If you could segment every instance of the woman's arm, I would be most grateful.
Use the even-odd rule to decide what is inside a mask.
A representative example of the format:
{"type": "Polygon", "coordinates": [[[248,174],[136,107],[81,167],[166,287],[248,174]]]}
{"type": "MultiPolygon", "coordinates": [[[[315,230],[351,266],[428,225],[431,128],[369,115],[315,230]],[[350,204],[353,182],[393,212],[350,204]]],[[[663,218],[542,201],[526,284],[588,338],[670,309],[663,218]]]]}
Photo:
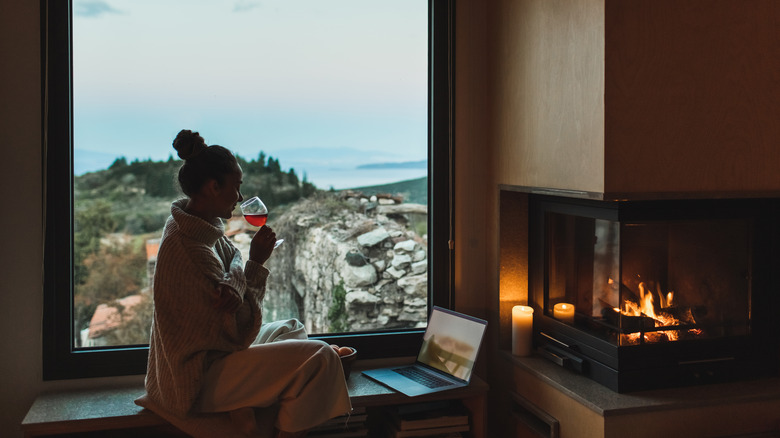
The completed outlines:
{"type": "Polygon", "coordinates": [[[219,285],[222,290],[220,304],[223,311],[235,314],[235,321],[242,344],[249,345],[256,338],[262,323],[262,303],[265,293],[266,282],[269,272],[263,265],[249,259],[244,267],[240,252],[224,237],[223,241],[218,243],[218,249],[221,257],[226,258],[230,256],[224,280],[219,285]]]}

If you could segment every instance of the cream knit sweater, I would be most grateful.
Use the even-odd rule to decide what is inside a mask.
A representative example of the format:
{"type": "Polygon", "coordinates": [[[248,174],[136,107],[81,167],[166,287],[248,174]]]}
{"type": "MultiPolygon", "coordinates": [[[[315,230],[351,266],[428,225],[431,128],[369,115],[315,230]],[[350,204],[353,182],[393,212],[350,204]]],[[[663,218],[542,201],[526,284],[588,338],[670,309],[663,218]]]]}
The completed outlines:
{"type": "Polygon", "coordinates": [[[171,214],[164,229],[157,260],[153,289],[155,308],[151,334],[146,384],[148,398],[182,419],[190,413],[199,393],[204,373],[213,360],[229,353],[247,348],[258,334],[262,321],[261,305],[265,292],[265,286],[269,271],[261,265],[250,260],[243,266],[240,253],[224,235],[224,226],[219,218],[212,224],[185,212],[186,198],[172,203],[171,214]],[[234,293],[244,301],[236,313],[214,309],[214,300],[221,293],[234,293]]]}

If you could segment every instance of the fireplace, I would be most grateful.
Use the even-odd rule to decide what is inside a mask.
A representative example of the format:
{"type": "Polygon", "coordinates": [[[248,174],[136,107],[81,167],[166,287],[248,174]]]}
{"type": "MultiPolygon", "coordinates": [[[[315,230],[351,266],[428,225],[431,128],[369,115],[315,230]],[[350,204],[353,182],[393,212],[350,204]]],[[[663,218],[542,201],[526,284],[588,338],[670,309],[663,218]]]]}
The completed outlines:
{"type": "Polygon", "coordinates": [[[534,339],[540,353],[561,365],[587,376],[618,392],[624,392],[770,376],[778,373],[780,350],[780,268],[778,256],[778,231],[780,223],[780,199],[719,199],[628,201],[606,201],[535,195],[529,197],[529,303],[535,308],[534,339]]]}

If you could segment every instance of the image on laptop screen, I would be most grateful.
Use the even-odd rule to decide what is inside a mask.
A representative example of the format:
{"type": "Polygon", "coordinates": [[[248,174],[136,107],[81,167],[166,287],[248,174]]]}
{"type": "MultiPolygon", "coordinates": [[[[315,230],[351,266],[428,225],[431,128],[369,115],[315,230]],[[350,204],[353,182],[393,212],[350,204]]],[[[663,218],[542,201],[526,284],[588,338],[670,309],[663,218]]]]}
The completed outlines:
{"type": "Polygon", "coordinates": [[[417,358],[418,362],[422,363],[448,373],[457,378],[465,380],[469,380],[479,349],[485,324],[440,311],[433,311],[423,338],[422,347],[417,358]]]}

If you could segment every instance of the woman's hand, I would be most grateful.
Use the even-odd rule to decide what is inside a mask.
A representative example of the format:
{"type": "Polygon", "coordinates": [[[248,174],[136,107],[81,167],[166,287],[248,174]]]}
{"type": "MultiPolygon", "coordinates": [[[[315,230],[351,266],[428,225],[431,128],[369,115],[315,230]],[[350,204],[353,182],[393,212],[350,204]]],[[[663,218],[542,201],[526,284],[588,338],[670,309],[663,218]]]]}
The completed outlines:
{"type": "Polygon", "coordinates": [[[276,240],[275,233],[269,226],[265,225],[259,229],[253,238],[250,245],[249,258],[251,260],[258,263],[263,264],[267,261],[273,251],[276,240]]]}

